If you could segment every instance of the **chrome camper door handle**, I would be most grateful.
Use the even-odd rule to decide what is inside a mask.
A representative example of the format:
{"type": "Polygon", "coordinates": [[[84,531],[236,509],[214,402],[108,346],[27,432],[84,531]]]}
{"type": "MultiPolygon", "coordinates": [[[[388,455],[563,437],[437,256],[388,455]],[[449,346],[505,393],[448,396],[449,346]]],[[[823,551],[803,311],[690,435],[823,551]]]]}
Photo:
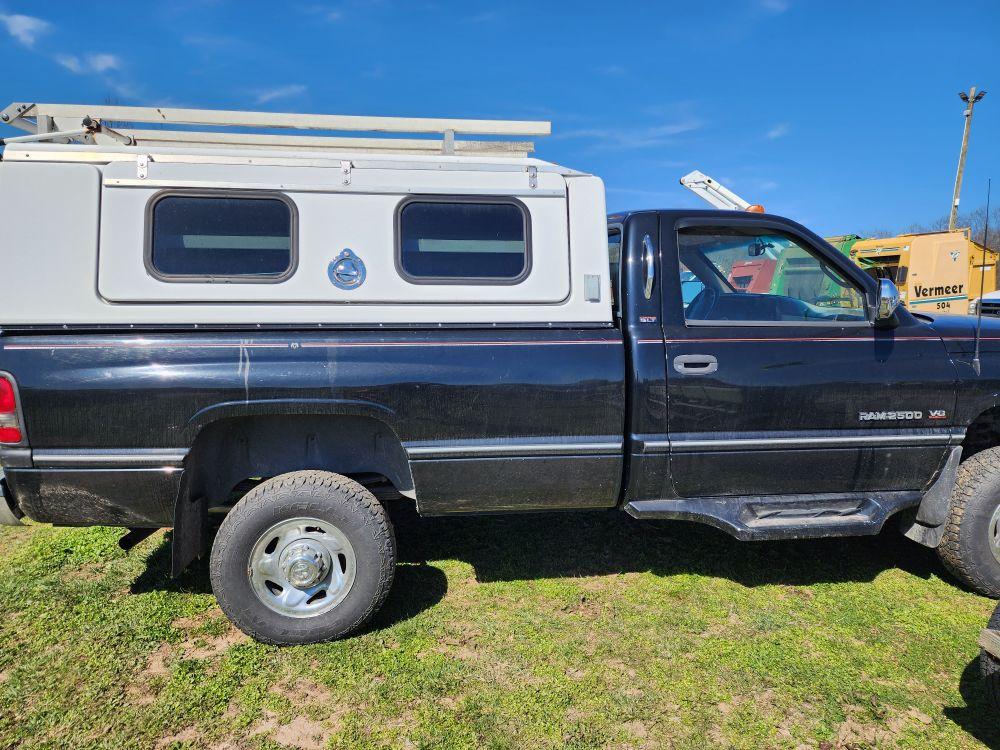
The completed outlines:
{"type": "Polygon", "coordinates": [[[718,362],[716,356],[708,355],[689,354],[676,356],[673,361],[673,366],[676,372],[687,375],[705,375],[715,373],[718,369],[718,362]]]}

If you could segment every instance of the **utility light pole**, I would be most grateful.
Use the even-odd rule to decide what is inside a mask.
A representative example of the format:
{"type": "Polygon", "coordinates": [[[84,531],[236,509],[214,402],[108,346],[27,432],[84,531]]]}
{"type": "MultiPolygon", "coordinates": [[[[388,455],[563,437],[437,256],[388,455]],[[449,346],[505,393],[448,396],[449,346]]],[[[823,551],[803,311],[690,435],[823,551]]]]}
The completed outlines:
{"type": "Polygon", "coordinates": [[[976,87],[972,86],[968,93],[960,92],[959,97],[968,105],[964,112],[965,122],[962,142],[954,190],[953,199],[949,219],[949,231],[954,231],[956,226],[962,180],[966,160],[971,123],[973,114],[974,105],[980,101],[985,95],[987,91],[976,92],[976,87]]]}

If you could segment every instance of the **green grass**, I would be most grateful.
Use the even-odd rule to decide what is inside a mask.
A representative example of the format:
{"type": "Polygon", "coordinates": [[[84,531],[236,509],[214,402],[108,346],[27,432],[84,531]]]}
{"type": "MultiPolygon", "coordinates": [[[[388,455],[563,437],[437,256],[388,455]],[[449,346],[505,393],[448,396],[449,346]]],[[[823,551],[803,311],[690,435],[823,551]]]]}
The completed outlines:
{"type": "Polygon", "coordinates": [[[177,748],[697,748],[972,748],[1000,745],[1000,717],[990,713],[977,677],[977,637],[994,603],[962,590],[945,577],[933,554],[888,532],[875,539],[742,544],[710,529],[690,525],[638,523],[617,512],[423,520],[399,507],[396,516],[401,559],[390,600],[369,629],[350,640],[308,647],[274,648],[251,642],[230,627],[214,603],[203,562],[175,582],[169,579],[169,542],[159,533],[127,555],[115,545],[121,530],[33,527],[0,529],[0,747],[177,748]]]}

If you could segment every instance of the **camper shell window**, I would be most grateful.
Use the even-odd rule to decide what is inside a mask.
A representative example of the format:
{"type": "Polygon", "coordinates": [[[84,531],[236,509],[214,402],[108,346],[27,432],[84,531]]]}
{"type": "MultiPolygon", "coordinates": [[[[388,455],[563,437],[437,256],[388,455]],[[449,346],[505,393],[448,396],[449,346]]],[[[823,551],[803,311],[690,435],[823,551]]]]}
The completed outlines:
{"type": "Polygon", "coordinates": [[[205,192],[165,191],[154,196],[147,206],[145,262],[148,273],[162,281],[260,283],[278,283],[288,278],[294,273],[297,262],[297,212],[290,198],[280,193],[213,191],[205,192]]]}
{"type": "Polygon", "coordinates": [[[519,283],[528,276],[531,266],[530,214],[522,202],[509,197],[470,198],[461,196],[421,197],[406,198],[396,209],[396,267],[401,276],[411,283],[436,284],[477,284],[510,285],[519,283]]]}

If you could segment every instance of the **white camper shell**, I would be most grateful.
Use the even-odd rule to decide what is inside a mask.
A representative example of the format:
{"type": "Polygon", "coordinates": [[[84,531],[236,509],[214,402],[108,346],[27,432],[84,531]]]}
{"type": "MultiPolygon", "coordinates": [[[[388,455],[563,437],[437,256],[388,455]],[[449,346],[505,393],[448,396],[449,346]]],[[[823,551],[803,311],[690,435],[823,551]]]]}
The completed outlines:
{"type": "Polygon", "coordinates": [[[13,104],[0,114],[0,120],[30,131],[29,137],[6,139],[0,171],[0,223],[4,228],[4,278],[0,326],[66,325],[469,324],[521,324],[610,323],[612,319],[603,183],[596,177],[529,157],[533,144],[500,139],[549,133],[549,123],[372,118],[72,105],[13,104]],[[370,138],[252,133],[279,128],[310,132],[338,130],[441,135],[441,139],[385,137],[370,138]],[[233,257],[239,272],[218,272],[224,257],[233,257]],[[162,130],[120,126],[125,123],[157,122],[162,130]],[[464,133],[484,134],[492,140],[455,140],[464,133]]]}

